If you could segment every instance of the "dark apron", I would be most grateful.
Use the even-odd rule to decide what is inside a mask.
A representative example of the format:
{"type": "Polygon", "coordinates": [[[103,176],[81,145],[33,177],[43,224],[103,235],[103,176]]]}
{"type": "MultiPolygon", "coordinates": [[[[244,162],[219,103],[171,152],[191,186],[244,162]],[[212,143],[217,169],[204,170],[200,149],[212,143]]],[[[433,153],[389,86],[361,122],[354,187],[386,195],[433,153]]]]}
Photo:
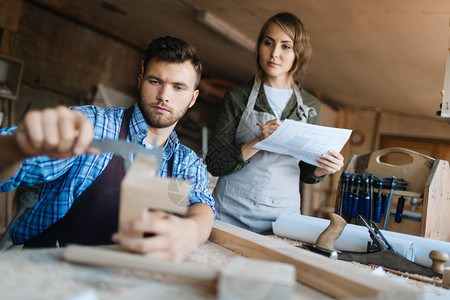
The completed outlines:
{"type": "MultiPolygon", "coordinates": [[[[112,244],[111,236],[118,231],[118,222],[120,195],[120,188],[122,180],[125,175],[123,156],[114,155],[112,159],[104,170],[95,180],[73,203],[66,215],[60,219],[39,235],[33,237],[24,243],[24,248],[56,247],[57,240],[60,247],[68,244],[101,245],[112,244]]],[[[133,110],[133,106],[125,111],[119,135],[119,139],[126,139],[128,134],[129,124],[133,110]]],[[[171,177],[173,166],[173,154],[171,158],[168,162],[168,177],[171,177]]]]}

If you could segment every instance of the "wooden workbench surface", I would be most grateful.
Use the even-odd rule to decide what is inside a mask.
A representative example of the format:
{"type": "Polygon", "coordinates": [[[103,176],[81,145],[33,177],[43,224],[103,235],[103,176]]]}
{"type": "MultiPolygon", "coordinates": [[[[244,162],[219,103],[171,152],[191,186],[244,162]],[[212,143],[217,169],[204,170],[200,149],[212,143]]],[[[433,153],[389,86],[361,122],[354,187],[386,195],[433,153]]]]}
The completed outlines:
{"type": "MultiPolygon", "coordinates": [[[[72,264],[61,260],[63,249],[44,249],[40,250],[6,251],[0,253],[0,299],[69,299],[74,300],[121,299],[216,299],[216,293],[213,289],[181,282],[159,275],[152,274],[148,272],[131,270],[102,268],[72,264]]],[[[186,262],[218,268],[225,266],[230,259],[238,254],[211,242],[207,242],[196,251],[187,257],[186,262]]],[[[328,296],[301,284],[297,282],[292,300],[315,299],[330,300],[328,296]]]]}

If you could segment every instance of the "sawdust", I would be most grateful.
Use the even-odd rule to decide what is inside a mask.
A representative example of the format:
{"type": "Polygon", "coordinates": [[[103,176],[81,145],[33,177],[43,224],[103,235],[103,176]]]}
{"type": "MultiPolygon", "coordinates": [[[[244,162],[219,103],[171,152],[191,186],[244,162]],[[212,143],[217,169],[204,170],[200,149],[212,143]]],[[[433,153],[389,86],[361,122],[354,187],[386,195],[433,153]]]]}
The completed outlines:
{"type": "Polygon", "coordinates": [[[217,244],[208,241],[202,245],[195,251],[191,253],[186,257],[185,262],[188,263],[193,263],[191,264],[206,266],[219,269],[224,267],[232,258],[238,256],[243,256],[235,252],[225,248],[217,244]]]}
{"type": "Polygon", "coordinates": [[[66,299],[91,289],[99,299],[117,300],[130,299],[215,299],[216,293],[213,289],[181,282],[174,284],[172,280],[167,280],[162,276],[156,276],[148,272],[86,266],[68,263],[60,260],[62,249],[47,249],[43,250],[27,250],[19,252],[2,252],[0,256],[0,275],[1,299],[66,299]]]}

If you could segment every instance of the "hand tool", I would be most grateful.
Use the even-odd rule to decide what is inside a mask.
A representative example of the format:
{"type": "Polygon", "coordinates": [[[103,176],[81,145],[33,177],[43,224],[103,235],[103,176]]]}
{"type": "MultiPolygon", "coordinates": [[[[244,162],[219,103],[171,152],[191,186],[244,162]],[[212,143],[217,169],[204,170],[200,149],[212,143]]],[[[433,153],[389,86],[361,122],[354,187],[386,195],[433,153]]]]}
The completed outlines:
{"type": "Polygon", "coordinates": [[[359,195],[360,191],[361,179],[358,175],[355,179],[356,181],[356,187],[355,191],[353,195],[352,212],[351,216],[354,220],[356,225],[357,221],[358,212],[359,202],[359,195]]]}
{"type": "Polygon", "coordinates": [[[342,184],[341,187],[341,197],[340,210],[339,215],[343,216],[346,215],[347,215],[348,199],[348,192],[349,178],[349,174],[345,172],[344,172],[341,177],[342,184]]]}
{"type": "MultiPolygon", "coordinates": [[[[359,176],[361,182],[360,183],[359,199],[358,204],[358,214],[364,215],[365,209],[365,175],[358,175],[358,178],[359,176]]],[[[357,221],[359,222],[358,218],[357,221]]]]}
{"type": "Polygon", "coordinates": [[[134,155],[143,155],[150,156],[154,157],[155,161],[155,165],[158,166],[155,171],[159,171],[158,170],[161,165],[162,159],[162,153],[163,149],[159,147],[153,147],[152,149],[148,149],[143,146],[136,143],[130,143],[123,140],[110,140],[107,139],[103,140],[92,140],[90,147],[95,149],[99,149],[103,153],[111,152],[120,155],[124,157],[124,162],[125,170],[128,170],[128,168],[131,164],[134,155]]]}
{"type": "Polygon", "coordinates": [[[346,215],[350,217],[352,216],[353,197],[354,181],[355,179],[353,175],[349,175],[350,184],[348,189],[347,192],[347,200],[348,198],[347,205],[347,211],[346,215]]]}
{"type": "Polygon", "coordinates": [[[371,200],[370,181],[370,175],[368,174],[367,173],[364,177],[364,215],[366,219],[372,219],[371,212],[371,200]]]}
{"type": "MultiPolygon", "coordinates": [[[[409,260],[397,253],[382,234],[374,222],[370,222],[370,227],[361,215],[357,216],[368,230],[372,242],[369,242],[367,248],[367,252],[337,251],[337,258],[340,260],[349,261],[353,261],[364,264],[373,264],[404,272],[414,273],[431,277],[441,277],[441,274],[409,260]]],[[[321,252],[321,248],[317,247],[314,247],[314,252],[330,257],[330,253],[334,250],[327,249],[321,252]]],[[[332,230],[328,230],[329,234],[334,234],[340,231],[332,230]]],[[[340,236],[334,236],[332,237],[325,238],[335,240],[340,236]]],[[[305,247],[309,249],[312,247],[305,247]]],[[[332,224],[330,221],[330,227],[332,224]]]]}
{"type": "Polygon", "coordinates": [[[368,253],[350,252],[344,252],[338,253],[338,259],[348,261],[355,261],[364,264],[375,264],[381,266],[404,272],[409,272],[431,277],[442,277],[442,274],[415,263],[407,259],[395,252],[378,228],[375,223],[371,222],[371,226],[369,226],[363,217],[359,216],[361,220],[369,231],[370,236],[373,242],[368,245],[368,253]]]}
{"type": "Polygon", "coordinates": [[[405,198],[404,196],[400,196],[397,203],[397,207],[395,215],[395,221],[396,223],[400,223],[402,219],[404,207],[405,202],[405,198]]]}
{"type": "Polygon", "coordinates": [[[375,222],[379,223],[380,222],[381,222],[382,207],[383,203],[382,198],[383,198],[382,193],[382,181],[381,179],[376,181],[378,185],[379,190],[378,191],[378,195],[376,201],[375,199],[374,218],[375,222]]]}
{"type": "Polygon", "coordinates": [[[406,190],[406,186],[407,184],[405,180],[400,178],[396,178],[394,175],[391,179],[383,178],[383,182],[387,182],[391,181],[389,198],[387,203],[386,212],[383,229],[386,230],[388,225],[393,199],[395,189],[396,190],[406,190]]]}

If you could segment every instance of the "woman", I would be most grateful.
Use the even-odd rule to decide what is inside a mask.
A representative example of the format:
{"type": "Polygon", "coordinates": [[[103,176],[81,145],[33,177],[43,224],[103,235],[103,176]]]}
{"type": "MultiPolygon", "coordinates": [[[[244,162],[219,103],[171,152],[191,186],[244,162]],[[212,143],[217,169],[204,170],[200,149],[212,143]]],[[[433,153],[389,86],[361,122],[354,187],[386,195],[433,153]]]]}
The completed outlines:
{"type": "Polygon", "coordinates": [[[271,233],[272,223],[280,214],[300,213],[300,200],[299,181],[314,183],[321,181],[325,175],[335,173],[343,166],[343,156],[334,150],[316,159],[321,168],[297,160],[293,157],[252,148],[256,143],[267,138],[281,125],[282,120],[290,119],[319,125],[320,102],[305,90],[294,80],[302,74],[311,54],[309,38],[301,21],[291,13],[280,13],[267,20],[261,29],[257,42],[257,60],[258,72],[251,81],[236,87],[226,93],[216,127],[215,134],[210,143],[206,160],[209,172],[220,177],[214,190],[214,196],[216,200],[217,218],[224,221],[258,233],[271,233]]]}

